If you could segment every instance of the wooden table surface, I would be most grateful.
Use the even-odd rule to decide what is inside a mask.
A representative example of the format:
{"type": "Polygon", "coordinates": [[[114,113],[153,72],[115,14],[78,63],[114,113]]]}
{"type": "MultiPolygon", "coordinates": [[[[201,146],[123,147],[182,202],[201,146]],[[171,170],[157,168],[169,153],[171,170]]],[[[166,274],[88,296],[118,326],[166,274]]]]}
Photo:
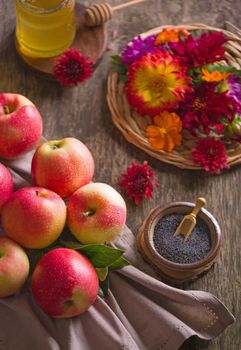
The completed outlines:
{"type": "MultiPolygon", "coordinates": [[[[164,205],[168,202],[177,200],[194,201],[197,196],[204,196],[207,200],[207,207],[217,219],[221,226],[223,239],[221,256],[214,268],[201,278],[194,282],[183,285],[184,289],[198,289],[210,292],[220,298],[223,302],[236,317],[236,322],[225,330],[223,334],[213,341],[201,341],[194,338],[184,343],[181,349],[240,350],[241,346],[241,321],[240,317],[241,305],[241,262],[240,258],[241,238],[241,215],[240,198],[241,170],[240,166],[224,172],[221,176],[212,176],[201,172],[182,170],[165,164],[151,158],[127,142],[113,125],[106,101],[106,85],[107,75],[110,70],[110,56],[115,55],[128,40],[137,34],[163,24],[172,24],[198,22],[220,27],[225,27],[225,20],[231,21],[234,25],[239,26],[241,21],[241,0],[172,0],[150,0],[131,9],[124,10],[114,17],[108,26],[109,43],[108,48],[92,79],[84,84],[72,89],[63,89],[55,83],[47,81],[37,77],[29,70],[23,66],[15,53],[13,35],[15,24],[15,16],[13,2],[8,0],[0,0],[0,91],[20,93],[26,96],[36,104],[42,114],[44,122],[44,135],[50,139],[71,136],[78,138],[87,144],[94,156],[96,168],[94,180],[108,183],[118,189],[117,181],[121,174],[133,159],[140,163],[147,159],[157,175],[161,185],[155,192],[155,198],[151,201],[145,201],[138,207],[127,201],[128,211],[127,225],[135,232],[151,208],[157,205],[164,205]]],[[[121,0],[108,1],[113,5],[120,4],[121,0]]],[[[86,6],[94,1],[83,1],[86,6]]]]}

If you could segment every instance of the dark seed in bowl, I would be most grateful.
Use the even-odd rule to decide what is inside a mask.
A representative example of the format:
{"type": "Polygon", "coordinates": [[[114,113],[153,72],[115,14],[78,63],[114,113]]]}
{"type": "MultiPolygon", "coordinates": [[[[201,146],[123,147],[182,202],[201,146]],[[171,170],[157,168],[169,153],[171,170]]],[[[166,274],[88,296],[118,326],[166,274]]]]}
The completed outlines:
{"type": "Polygon", "coordinates": [[[207,224],[199,217],[197,217],[197,223],[194,229],[186,242],[184,242],[184,235],[179,235],[174,238],[173,236],[176,230],[184,215],[175,213],[164,216],[160,219],[155,226],[154,231],[153,240],[154,246],[158,253],[168,260],[178,263],[186,264],[196,262],[202,259],[207,255],[211,248],[211,243],[210,232],[207,224]]]}

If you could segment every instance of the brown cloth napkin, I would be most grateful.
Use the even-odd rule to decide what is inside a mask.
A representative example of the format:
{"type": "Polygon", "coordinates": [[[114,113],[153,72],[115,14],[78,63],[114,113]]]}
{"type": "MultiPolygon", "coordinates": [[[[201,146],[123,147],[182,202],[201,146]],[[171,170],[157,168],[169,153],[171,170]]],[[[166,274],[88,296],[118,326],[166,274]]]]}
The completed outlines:
{"type": "MultiPolygon", "coordinates": [[[[234,322],[234,317],[218,299],[210,293],[199,291],[184,291],[169,286],[155,278],[155,274],[149,265],[145,263],[137,251],[133,233],[126,227],[123,234],[115,242],[116,246],[126,250],[125,257],[133,264],[111,274],[109,296],[104,299],[98,298],[92,307],[85,313],[75,318],[63,320],[50,318],[37,307],[33,299],[28,285],[17,295],[0,300],[0,350],[154,350],[176,350],[189,336],[196,335],[203,339],[211,339],[217,336],[229,325],[234,322]]],[[[7,163],[13,174],[16,188],[29,185],[32,153],[29,154],[17,161],[7,163]]]]}

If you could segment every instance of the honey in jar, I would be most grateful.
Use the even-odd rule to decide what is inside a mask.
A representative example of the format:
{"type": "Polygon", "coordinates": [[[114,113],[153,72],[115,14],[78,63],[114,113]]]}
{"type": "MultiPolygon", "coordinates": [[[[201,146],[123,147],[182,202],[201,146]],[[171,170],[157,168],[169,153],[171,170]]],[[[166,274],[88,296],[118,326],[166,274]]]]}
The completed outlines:
{"type": "Polygon", "coordinates": [[[23,55],[35,58],[48,57],[53,57],[59,55],[69,47],[74,39],[76,28],[74,13],[75,0],[15,0],[16,8],[16,37],[18,49],[23,55]]]}

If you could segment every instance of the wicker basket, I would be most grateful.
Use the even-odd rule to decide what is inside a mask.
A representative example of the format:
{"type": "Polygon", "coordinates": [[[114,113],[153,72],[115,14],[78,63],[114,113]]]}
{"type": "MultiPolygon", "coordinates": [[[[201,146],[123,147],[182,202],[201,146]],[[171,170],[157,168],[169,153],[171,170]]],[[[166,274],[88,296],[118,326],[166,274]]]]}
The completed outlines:
{"type": "MultiPolygon", "coordinates": [[[[112,119],[117,128],[122,132],[127,141],[137,146],[151,156],[164,162],[169,163],[181,168],[197,170],[201,168],[192,161],[191,150],[195,144],[194,140],[187,131],[184,130],[182,134],[183,138],[182,146],[170,153],[152,148],[146,136],[145,130],[148,125],[152,124],[151,119],[148,117],[139,116],[129,105],[125,93],[125,85],[123,81],[120,81],[116,72],[111,72],[108,77],[107,100],[112,115],[112,119]]],[[[158,33],[165,28],[185,28],[190,31],[194,30],[217,31],[221,31],[232,39],[226,44],[226,56],[229,64],[241,70],[241,31],[235,27],[237,34],[231,33],[231,32],[202,24],[191,24],[189,25],[163,26],[155,28],[145,33],[141,34],[142,38],[158,33]]],[[[241,144],[233,142],[229,145],[227,150],[228,158],[228,165],[231,166],[236,165],[241,163],[241,144]]]]}

